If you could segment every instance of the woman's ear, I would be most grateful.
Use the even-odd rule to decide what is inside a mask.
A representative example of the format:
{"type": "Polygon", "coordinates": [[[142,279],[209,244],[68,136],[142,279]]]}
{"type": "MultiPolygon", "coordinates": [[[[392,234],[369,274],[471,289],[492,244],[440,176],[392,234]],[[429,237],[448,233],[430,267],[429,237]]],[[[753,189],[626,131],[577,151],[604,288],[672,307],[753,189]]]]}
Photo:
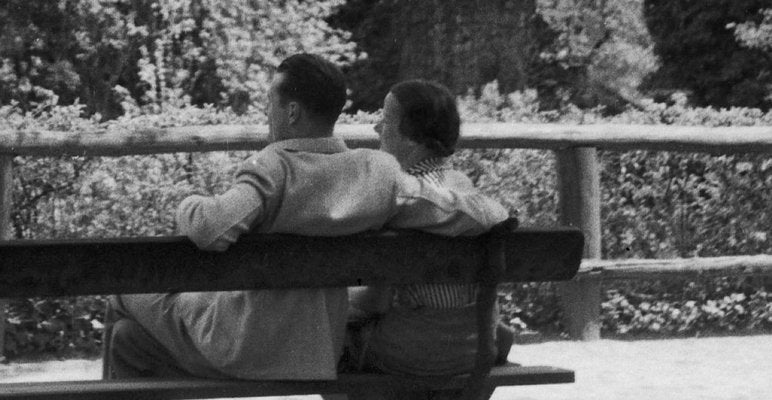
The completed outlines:
{"type": "Polygon", "coordinates": [[[299,103],[295,101],[290,101],[287,105],[287,113],[288,121],[289,125],[293,125],[299,121],[301,117],[302,109],[299,103]]]}

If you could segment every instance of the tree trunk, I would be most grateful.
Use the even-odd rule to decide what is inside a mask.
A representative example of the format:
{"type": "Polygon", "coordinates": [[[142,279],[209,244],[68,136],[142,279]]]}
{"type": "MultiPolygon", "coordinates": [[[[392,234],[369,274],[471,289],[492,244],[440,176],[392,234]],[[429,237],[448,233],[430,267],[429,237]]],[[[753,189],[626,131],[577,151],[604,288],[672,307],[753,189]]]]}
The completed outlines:
{"type": "Polygon", "coordinates": [[[397,32],[402,41],[399,57],[399,79],[422,78],[435,79],[444,83],[457,93],[464,93],[470,88],[476,88],[490,81],[497,80],[502,91],[507,92],[524,89],[527,85],[529,65],[537,59],[540,50],[534,39],[538,26],[534,0],[514,1],[503,1],[439,0],[418,2],[405,0],[400,2],[399,17],[393,22],[398,25],[397,32]]]}
{"type": "Polygon", "coordinates": [[[347,72],[351,79],[353,109],[373,110],[380,108],[384,97],[391,85],[405,79],[420,78],[435,80],[445,84],[456,94],[464,94],[470,89],[476,90],[486,83],[497,80],[501,92],[508,92],[536,86],[534,71],[540,66],[539,53],[551,43],[554,35],[536,12],[535,0],[510,1],[498,0],[440,0],[422,1],[400,0],[350,0],[331,21],[332,25],[351,31],[353,40],[368,54],[368,59],[357,63],[347,72]]]}

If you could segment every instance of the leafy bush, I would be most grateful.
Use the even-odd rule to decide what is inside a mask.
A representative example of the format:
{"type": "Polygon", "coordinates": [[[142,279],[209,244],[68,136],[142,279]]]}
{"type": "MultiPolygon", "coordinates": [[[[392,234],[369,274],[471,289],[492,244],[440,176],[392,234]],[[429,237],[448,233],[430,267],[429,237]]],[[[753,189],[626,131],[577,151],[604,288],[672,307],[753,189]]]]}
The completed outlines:
{"type": "Polygon", "coordinates": [[[559,298],[554,284],[549,282],[545,283],[528,283],[508,284],[500,288],[499,295],[500,313],[502,321],[519,332],[525,332],[537,330],[543,334],[553,336],[561,334],[565,329],[562,322],[563,314],[559,298]]]}
{"type": "MultiPolygon", "coordinates": [[[[166,154],[147,156],[104,157],[15,157],[14,162],[14,181],[13,237],[21,239],[171,235],[174,231],[173,210],[184,197],[195,192],[211,193],[224,190],[239,160],[247,156],[245,152],[222,153],[166,154]]],[[[5,353],[10,357],[47,351],[59,355],[94,355],[100,349],[103,319],[103,298],[95,297],[20,299],[9,301],[5,353]]],[[[121,129],[233,123],[248,124],[264,122],[264,116],[252,114],[237,116],[229,111],[219,111],[212,108],[185,107],[169,110],[163,114],[150,114],[122,118],[103,125],[95,119],[81,119],[83,105],[60,106],[49,104],[40,104],[34,112],[24,113],[11,106],[0,107],[0,129],[40,129],[58,131],[93,131],[103,128],[121,129]]]]}
{"type": "Polygon", "coordinates": [[[307,52],[319,54],[341,65],[346,65],[357,58],[347,32],[331,27],[323,20],[344,3],[340,0],[308,1],[289,0],[281,2],[262,0],[220,2],[216,1],[163,1],[103,0],[54,2],[45,0],[8,0],[0,3],[0,106],[16,102],[22,109],[31,110],[38,102],[58,98],[64,104],[85,103],[88,114],[99,113],[107,119],[134,112],[140,107],[163,112],[185,103],[231,105],[240,111],[250,105],[264,105],[271,72],[288,53],[307,52]]]}
{"type": "Polygon", "coordinates": [[[659,281],[647,282],[613,283],[614,287],[607,287],[605,292],[606,298],[602,306],[602,317],[603,329],[609,334],[678,335],[694,335],[719,332],[758,331],[770,331],[772,327],[772,294],[767,291],[763,282],[757,282],[751,279],[727,277],[698,282],[667,282],[659,281]]]}
{"type": "MultiPolygon", "coordinates": [[[[603,258],[666,258],[770,253],[772,241],[768,234],[772,219],[768,205],[772,196],[772,156],[750,154],[722,155],[642,151],[601,151],[602,229],[603,258]]],[[[714,280],[665,282],[657,281],[603,282],[603,331],[605,335],[634,334],[661,335],[768,330],[772,329],[770,282],[736,277],[728,277],[714,280]]],[[[581,110],[569,104],[556,111],[539,112],[534,92],[500,95],[495,83],[484,88],[480,97],[467,96],[458,102],[465,120],[491,122],[623,123],[722,126],[772,125],[772,113],[746,108],[720,109],[686,107],[684,95],[674,95],[672,105],[650,103],[645,111],[633,110],[611,117],[603,116],[603,109],[581,110]]],[[[523,225],[554,226],[556,207],[554,160],[551,152],[530,150],[459,151],[455,164],[470,174],[481,189],[511,208],[517,209],[523,225]]],[[[504,320],[516,328],[553,332],[562,330],[558,300],[551,284],[520,284],[499,294],[504,320]]]]}
{"type": "Polygon", "coordinates": [[[35,353],[53,353],[60,357],[71,356],[90,356],[99,354],[102,343],[104,300],[103,296],[92,296],[88,297],[74,297],[58,299],[41,298],[17,300],[10,303],[5,326],[5,355],[9,357],[35,353]]]}
{"type": "Polygon", "coordinates": [[[687,0],[644,0],[644,20],[654,42],[654,52],[661,61],[661,68],[646,79],[645,87],[656,90],[688,90],[693,104],[721,107],[734,106],[748,106],[769,109],[772,105],[769,97],[772,84],[770,53],[765,51],[765,31],[764,10],[771,4],[767,1],[749,0],[715,0],[708,2],[695,2],[687,0]]]}
{"type": "MultiPolygon", "coordinates": [[[[772,248],[768,227],[772,225],[772,213],[767,209],[772,195],[772,159],[766,155],[717,155],[637,151],[623,152],[601,151],[603,253],[606,258],[648,257],[659,258],[769,253],[772,248]]],[[[15,157],[14,236],[20,238],[168,235],[174,231],[172,212],[182,198],[194,192],[217,193],[226,189],[237,163],[248,155],[245,151],[103,158],[97,157],[48,158],[15,157]]],[[[770,329],[770,281],[729,278],[690,282],[633,281],[604,283],[603,326],[605,334],[682,334],[770,329]]],[[[672,105],[649,103],[647,111],[631,110],[613,117],[604,116],[603,109],[581,110],[567,103],[558,110],[540,113],[534,91],[501,95],[494,83],[484,88],[481,95],[460,97],[459,104],[465,121],[676,124],[711,126],[746,125],[772,125],[772,113],[740,108],[721,110],[685,107],[682,97],[675,97],[672,105]]],[[[451,159],[456,167],[467,172],[480,188],[516,212],[524,225],[552,227],[557,223],[554,158],[548,150],[461,150],[451,159]]],[[[84,298],[16,300],[9,305],[10,332],[5,345],[11,355],[47,350],[89,352],[98,347],[102,318],[99,298],[84,298]]],[[[518,328],[560,333],[561,310],[552,285],[527,283],[511,287],[500,294],[505,321],[518,328]]],[[[113,130],[192,125],[263,123],[264,117],[253,112],[239,116],[231,111],[183,106],[168,109],[162,114],[127,116],[109,123],[113,130]]],[[[81,106],[42,105],[32,112],[21,112],[11,106],[0,107],[0,129],[35,129],[88,131],[106,127],[95,119],[81,119],[81,106]]],[[[373,123],[379,115],[362,113],[342,117],[341,123],[373,123]]]]}

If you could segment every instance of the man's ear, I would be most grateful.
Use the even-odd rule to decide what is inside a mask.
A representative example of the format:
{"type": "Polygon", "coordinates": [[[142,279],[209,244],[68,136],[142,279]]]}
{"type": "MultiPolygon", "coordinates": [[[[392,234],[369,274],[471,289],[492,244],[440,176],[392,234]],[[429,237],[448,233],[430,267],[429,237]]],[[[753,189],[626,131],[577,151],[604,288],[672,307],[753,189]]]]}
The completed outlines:
{"type": "Polygon", "coordinates": [[[287,112],[288,122],[290,126],[298,122],[301,118],[302,108],[298,102],[294,101],[290,101],[287,105],[287,112]]]}

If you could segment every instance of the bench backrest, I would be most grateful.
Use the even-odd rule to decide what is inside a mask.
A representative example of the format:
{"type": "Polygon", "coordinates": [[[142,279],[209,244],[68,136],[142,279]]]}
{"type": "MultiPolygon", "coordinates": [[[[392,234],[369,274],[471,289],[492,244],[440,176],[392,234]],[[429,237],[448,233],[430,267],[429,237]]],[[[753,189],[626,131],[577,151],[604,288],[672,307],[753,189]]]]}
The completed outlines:
{"type": "Polygon", "coordinates": [[[490,262],[489,249],[492,234],[496,234],[501,245],[504,269],[498,279],[503,282],[534,281],[558,281],[571,279],[579,268],[584,238],[578,229],[509,229],[503,226],[488,234],[475,237],[447,237],[417,232],[378,232],[336,237],[309,237],[277,234],[244,236],[225,253],[201,252],[185,237],[160,237],[58,240],[21,240],[0,242],[0,292],[4,297],[77,295],[126,293],[352,286],[379,283],[403,284],[425,282],[474,282],[480,280],[480,271],[490,262]]]}
{"type": "Polygon", "coordinates": [[[538,230],[532,229],[515,229],[517,221],[513,219],[499,224],[486,234],[474,237],[446,237],[416,232],[377,232],[335,237],[307,237],[292,235],[246,235],[224,253],[202,252],[184,237],[112,239],[100,240],[50,240],[8,241],[0,244],[0,291],[4,297],[80,295],[95,294],[288,288],[335,287],[360,285],[459,282],[475,282],[479,284],[476,302],[478,345],[475,368],[468,379],[462,398],[472,400],[484,394],[483,385],[491,369],[495,355],[493,327],[495,322],[496,286],[500,282],[569,280],[579,268],[583,247],[583,234],[577,229],[538,230]]]}

